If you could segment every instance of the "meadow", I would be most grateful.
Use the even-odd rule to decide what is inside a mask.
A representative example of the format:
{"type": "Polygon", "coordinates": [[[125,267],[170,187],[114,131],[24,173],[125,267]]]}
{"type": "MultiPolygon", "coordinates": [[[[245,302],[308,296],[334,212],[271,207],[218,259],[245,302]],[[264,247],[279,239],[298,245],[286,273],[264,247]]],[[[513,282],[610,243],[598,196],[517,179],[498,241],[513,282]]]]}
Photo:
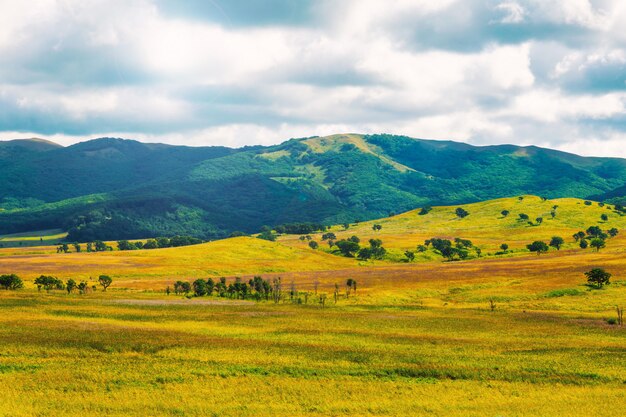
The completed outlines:
{"type": "Polygon", "coordinates": [[[602,250],[580,249],[570,235],[593,225],[623,229],[626,220],[609,207],[570,199],[546,201],[529,195],[523,199],[503,199],[463,206],[471,215],[458,220],[452,207],[436,207],[426,216],[411,212],[373,222],[365,222],[331,229],[339,236],[380,237],[391,256],[385,261],[361,261],[333,255],[324,248],[313,250],[297,236],[281,236],[276,243],[245,236],[193,246],[143,251],[57,254],[52,247],[0,249],[0,273],[16,273],[25,279],[26,289],[0,292],[0,378],[3,388],[0,416],[104,415],[125,416],[367,415],[392,416],[614,416],[623,414],[626,402],[626,330],[608,322],[616,316],[615,307],[626,305],[626,231],[609,240],[602,250]],[[269,279],[280,276],[285,284],[312,294],[308,304],[257,302],[219,298],[165,295],[164,288],[175,280],[225,276],[249,278],[257,274],[269,279]],[[434,236],[469,238],[484,251],[481,258],[448,263],[431,251],[410,263],[399,260],[402,252],[434,236]],[[31,281],[44,272],[62,278],[89,279],[105,272],[115,280],[110,289],[83,294],[37,291],[31,281]],[[526,252],[524,244],[556,235],[565,237],[565,247],[539,256],[526,252]],[[610,285],[598,290],[587,286],[584,271],[600,266],[613,274],[610,285]],[[337,283],[340,287],[340,298],[322,308],[312,293],[331,294],[337,283]],[[530,225],[515,218],[521,212],[546,218],[541,225],[530,225]],[[358,290],[347,298],[345,284],[348,278],[358,281],[358,290]],[[499,245],[507,241],[511,252],[496,256],[499,245]],[[380,232],[372,229],[373,223],[382,225],[380,232]],[[555,218],[548,213],[558,204],[555,218]],[[500,214],[505,208],[511,212],[506,218],[500,214]]]}

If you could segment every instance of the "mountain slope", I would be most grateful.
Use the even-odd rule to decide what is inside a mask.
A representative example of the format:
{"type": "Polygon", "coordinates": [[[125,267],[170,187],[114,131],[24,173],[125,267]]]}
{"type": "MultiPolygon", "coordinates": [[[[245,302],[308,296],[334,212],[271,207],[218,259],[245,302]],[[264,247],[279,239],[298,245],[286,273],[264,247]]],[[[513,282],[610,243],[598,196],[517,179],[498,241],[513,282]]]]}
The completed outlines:
{"type": "Polygon", "coordinates": [[[424,140],[400,136],[347,134],[289,140],[277,146],[233,149],[221,147],[191,147],[148,144],[127,140],[104,138],[44,151],[22,147],[19,156],[2,162],[0,169],[0,234],[40,229],[63,228],[76,240],[131,238],[182,233],[208,238],[224,236],[235,230],[254,232],[265,224],[311,221],[333,223],[372,219],[426,205],[458,204],[523,194],[534,194],[550,198],[565,197],[585,198],[605,193],[626,184],[626,160],[613,158],[590,158],[534,147],[500,146],[478,147],[456,142],[424,140]]]}

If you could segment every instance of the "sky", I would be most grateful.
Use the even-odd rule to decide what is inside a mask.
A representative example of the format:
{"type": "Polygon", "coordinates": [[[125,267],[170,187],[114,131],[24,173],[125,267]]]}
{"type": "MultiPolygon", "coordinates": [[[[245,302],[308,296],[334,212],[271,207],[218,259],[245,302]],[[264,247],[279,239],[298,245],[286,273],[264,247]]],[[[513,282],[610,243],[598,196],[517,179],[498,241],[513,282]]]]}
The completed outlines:
{"type": "Polygon", "coordinates": [[[171,144],[236,146],[279,143],[290,138],[339,133],[389,133],[422,138],[462,141],[477,145],[503,144],[538,145],[586,155],[626,157],[626,2],[619,0],[71,0],[0,0],[0,140],[39,136],[66,145],[98,137],[118,137],[171,144]]]}

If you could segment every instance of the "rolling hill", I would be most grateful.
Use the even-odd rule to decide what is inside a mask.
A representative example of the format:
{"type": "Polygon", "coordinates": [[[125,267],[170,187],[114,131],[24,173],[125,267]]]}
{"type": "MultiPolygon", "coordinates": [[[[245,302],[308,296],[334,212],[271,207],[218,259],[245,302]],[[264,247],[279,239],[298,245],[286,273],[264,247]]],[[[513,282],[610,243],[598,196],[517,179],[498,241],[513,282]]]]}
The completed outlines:
{"type": "Polygon", "coordinates": [[[601,195],[626,184],[626,160],[614,158],[588,158],[536,147],[498,146],[478,147],[456,142],[425,140],[399,136],[346,134],[289,140],[277,146],[240,148],[172,146],[109,138],[96,139],[67,147],[36,141],[1,142],[0,149],[0,234],[59,228],[70,232],[70,240],[135,238],[162,235],[189,234],[205,238],[224,237],[234,231],[255,232],[263,225],[310,221],[333,224],[378,218],[426,205],[459,204],[522,194],[534,194],[550,198],[601,195]]]}

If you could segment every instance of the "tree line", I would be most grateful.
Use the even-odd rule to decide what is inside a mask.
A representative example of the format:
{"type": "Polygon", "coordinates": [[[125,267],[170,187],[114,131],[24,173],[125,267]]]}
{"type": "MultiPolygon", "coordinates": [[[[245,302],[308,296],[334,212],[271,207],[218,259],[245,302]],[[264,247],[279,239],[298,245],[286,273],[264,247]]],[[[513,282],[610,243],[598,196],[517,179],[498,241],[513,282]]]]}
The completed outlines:
{"type": "MultiPolygon", "coordinates": [[[[86,281],[77,282],[71,278],[64,282],[60,279],[56,277],[47,275],[41,275],[33,281],[38,291],[44,290],[47,292],[54,290],[65,290],[69,295],[77,290],[80,294],[84,294],[90,291],[96,291],[98,285],[91,285],[86,281]]],[[[0,286],[6,290],[16,290],[24,288],[24,284],[21,278],[15,274],[0,275],[0,286]]],[[[105,292],[113,282],[112,278],[107,275],[99,275],[98,282],[105,292]]]]}
{"type": "MultiPolygon", "coordinates": [[[[217,281],[212,278],[189,281],[178,280],[171,286],[166,286],[165,294],[183,295],[189,297],[209,297],[213,296],[238,300],[267,301],[277,303],[284,303],[303,304],[316,303],[324,307],[328,299],[328,293],[318,293],[319,282],[314,282],[314,291],[300,291],[293,280],[286,289],[280,276],[269,280],[259,276],[255,276],[247,282],[238,277],[229,283],[225,277],[220,277],[217,281]]],[[[345,291],[341,292],[341,286],[335,283],[332,297],[336,304],[341,297],[348,298],[352,295],[356,295],[358,286],[356,279],[348,278],[345,283],[345,291]]]]}

